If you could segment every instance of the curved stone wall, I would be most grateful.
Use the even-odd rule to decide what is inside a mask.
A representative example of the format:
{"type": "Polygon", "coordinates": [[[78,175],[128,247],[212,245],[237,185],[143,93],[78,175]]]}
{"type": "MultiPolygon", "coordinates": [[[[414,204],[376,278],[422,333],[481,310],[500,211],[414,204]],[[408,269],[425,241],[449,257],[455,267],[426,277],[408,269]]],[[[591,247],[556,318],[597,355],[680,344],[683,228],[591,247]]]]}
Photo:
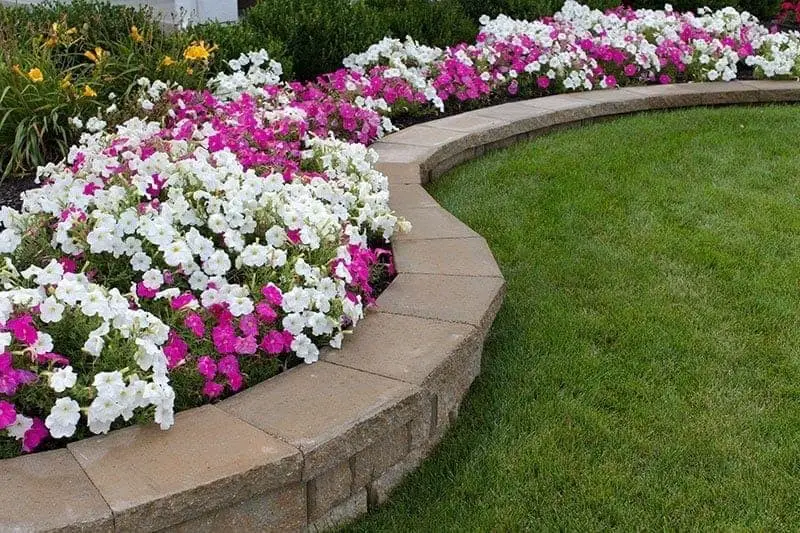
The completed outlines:
{"type": "Polygon", "coordinates": [[[588,120],[644,110],[689,106],[800,101],[800,82],[755,81],[642,87],[554,96],[500,105],[413,126],[373,145],[380,155],[378,167],[390,177],[392,206],[415,226],[393,244],[399,276],[379,298],[377,312],[370,313],[340,351],[327,351],[320,363],[295,368],[224,401],[178,414],[175,426],[165,433],[153,426],[128,428],[71,444],[65,449],[2,461],[0,468],[0,531],[213,531],[324,530],[351,519],[383,501],[390,490],[430,452],[457,415],[460,403],[479,371],[484,339],[503,298],[504,281],[485,240],[439,206],[421,185],[454,166],[490,150],[588,120]]]}

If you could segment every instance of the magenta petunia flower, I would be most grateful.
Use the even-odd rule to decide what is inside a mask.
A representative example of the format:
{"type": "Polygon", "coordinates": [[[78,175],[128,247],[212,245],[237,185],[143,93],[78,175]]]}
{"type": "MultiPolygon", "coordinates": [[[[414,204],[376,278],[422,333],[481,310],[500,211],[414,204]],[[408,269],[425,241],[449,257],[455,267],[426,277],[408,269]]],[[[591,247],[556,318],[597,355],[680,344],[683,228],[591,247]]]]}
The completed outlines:
{"type": "Polygon", "coordinates": [[[16,421],[17,413],[14,405],[7,401],[0,401],[0,429],[4,429],[12,424],[16,421]]]}
{"type": "Polygon", "coordinates": [[[213,380],[217,373],[217,365],[212,358],[207,356],[203,356],[198,359],[197,366],[198,372],[204,377],[208,380],[213,380]]]}
{"type": "Polygon", "coordinates": [[[202,318],[199,314],[192,312],[184,319],[184,326],[192,332],[196,337],[201,338],[205,335],[205,326],[204,322],[202,318]]]}
{"type": "Polygon", "coordinates": [[[24,452],[29,453],[35,450],[41,443],[45,439],[49,436],[49,432],[43,421],[39,418],[34,418],[32,427],[24,434],[22,448],[24,452]]]}

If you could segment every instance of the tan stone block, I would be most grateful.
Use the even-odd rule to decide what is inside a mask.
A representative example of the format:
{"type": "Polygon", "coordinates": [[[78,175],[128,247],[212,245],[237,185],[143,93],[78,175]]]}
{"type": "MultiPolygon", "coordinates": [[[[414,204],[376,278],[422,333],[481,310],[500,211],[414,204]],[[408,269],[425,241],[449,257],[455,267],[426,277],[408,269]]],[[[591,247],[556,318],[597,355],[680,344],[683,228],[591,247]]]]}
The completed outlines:
{"type": "Polygon", "coordinates": [[[297,483],[292,485],[243,501],[191,519],[176,526],[169,527],[166,531],[177,533],[216,533],[225,530],[238,533],[285,532],[302,531],[307,523],[306,485],[297,483]]]}
{"type": "Polygon", "coordinates": [[[445,361],[462,350],[473,350],[480,340],[477,329],[472,325],[387,313],[371,313],[358,324],[358,334],[346,337],[342,349],[326,351],[324,358],[328,362],[420,385],[424,384],[445,361]]]}
{"type": "Polygon", "coordinates": [[[710,82],[686,84],[688,89],[696,91],[697,105],[724,105],[729,104],[752,103],[758,102],[759,98],[759,89],[739,81],[732,81],[730,82],[710,82]]]}
{"type": "Polygon", "coordinates": [[[410,184],[417,185],[428,182],[428,177],[427,173],[422,171],[419,163],[378,162],[374,165],[375,169],[387,176],[389,184],[393,186],[410,184]]]}
{"type": "Polygon", "coordinates": [[[371,511],[385,502],[388,498],[392,490],[400,484],[408,474],[417,469],[424,459],[427,451],[421,448],[418,448],[411,451],[400,461],[388,469],[379,477],[371,482],[368,487],[368,504],[371,511]]]}
{"type": "Polygon", "coordinates": [[[420,185],[392,185],[390,188],[390,197],[389,202],[391,208],[400,211],[416,208],[422,208],[439,207],[439,205],[433,197],[420,185]]]}
{"type": "Polygon", "coordinates": [[[307,533],[324,533],[341,527],[352,521],[359,516],[366,514],[368,510],[367,501],[367,492],[364,487],[345,501],[332,509],[324,516],[309,524],[305,530],[307,533]]]}
{"type": "Polygon", "coordinates": [[[473,238],[422,240],[402,240],[395,242],[393,249],[397,271],[401,273],[422,273],[456,275],[473,276],[502,277],[500,270],[484,238],[473,238]]]}
{"type": "Polygon", "coordinates": [[[345,461],[322,473],[307,483],[308,491],[308,521],[313,522],[324,515],[338,504],[350,497],[353,475],[352,469],[349,461],[345,461]]]}
{"type": "Polygon", "coordinates": [[[698,93],[690,84],[665,84],[663,85],[656,85],[632,87],[625,87],[627,92],[637,96],[646,104],[648,109],[660,109],[667,108],[686,107],[698,105],[699,100],[698,93]]]}
{"type": "Polygon", "coordinates": [[[457,276],[426,274],[406,274],[399,275],[377,300],[377,311],[470,324],[476,326],[484,335],[487,331],[501,303],[504,292],[504,280],[494,277],[457,276]]]}
{"type": "Polygon", "coordinates": [[[378,153],[378,160],[374,168],[387,175],[390,184],[418,184],[427,182],[427,172],[429,168],[427,161],[436,153],[436,147],[418,146],[388,142],[391,136],[383,140],[375,143],[370,147],[378,153]]]}
{"type": "Polygon", "coordinates": [[[155,425],[131,427],[102,436],[70,444],[69,448],[114,513],[116,530],[121,531],[156,530],[186,521],[195,516],[249,499],[283,485],[300,482],[301,456],[297,449],[210,405],[178,413],[174,426],[168,431],[162,431],[155,425]]]}
{"type": "Polygon", "coordinates": [[[303,480],[312,479],[335,464],[341,463],[378,440],[394,428],[406,425],[410,420],[420,417],[423,406],[423,392],[417,387],[407,383],[335,365],[323,361],[310,365],[299,366],[217,404],[222,409],[271,434],[276,435],[302,450],[304,454],[303,480]]]}
{"type": "Polygon", "coordinates": [[[381,141],[383,142],[421,147],[438,148],[456,143],[463,140],[470,132],[445,129],[430,125],[434,123],[424,123],[409,127],[386,137],[381,141]]]}
{"type": "Polygon", "coordinates": [[[607,89],[603,90],[597,90],[575,93],[574,98],[590,102],[591,104],[587,111],[594,117],[631,113],[648,109],[647,102],[642,99],[635,93],[628,92],[628,89],[607,89]]]}
{"type": "Polygon", "coordinates": [[[353,470],[353,489],[357,490],[365,486],[372,480],[378,477],[390,467],[400,461],[408,452],[410,448],[410,440],[409,425],[394,429],[379,440],[355,455],[352,460],[353,470]]]}
{"type": "Polygon", "coordinates": [[[426,208],[409,208],[398,210],[398,214],[406,219],[413,225],[410,233],[398,234],[394,239],[396,243],[405,240],[444,239],[461,238],[476,238],[480,236],[450,213],[441,207],[437,206],[426,208]]]}
{"type": "Polygon", "coordinates": [[[113,531],[114,523],[110,509],[70,452],[66,450],[57,450],[3,460],[0,469],[0,501],[4,510],[0,514],[0,531],[23,531],[30,532],[49,531],[72,532],[97,531],[113,531]]]}
{"type": "Polygon", "coordinates": [[[762,80],[751,80],[740,82],[759,91],[759,100],[765,102],[793,102],[800,101],[800,82],[796,81],[762,80]]]}

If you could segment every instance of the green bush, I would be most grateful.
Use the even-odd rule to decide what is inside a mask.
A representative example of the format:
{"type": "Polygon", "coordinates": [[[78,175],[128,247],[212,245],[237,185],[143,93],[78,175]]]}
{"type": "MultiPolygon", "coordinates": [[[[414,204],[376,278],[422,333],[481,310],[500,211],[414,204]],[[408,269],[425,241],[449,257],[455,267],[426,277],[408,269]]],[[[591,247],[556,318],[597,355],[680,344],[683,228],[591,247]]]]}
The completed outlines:
{"type": "Polygon", "coordinates": [[[477,18],[473,20],[467,16],[458,0],[367,0],[367,6],[376,11],[384,26],[384,34],[402,39],[408,35],[427,45],[443,47],[462,42],[472,42],[477,34],[477,18]]]}
{"type": "Polygon", "coordinates": [[[295,76],[300,79],[312,79],[318,75],[341,67],[342,59],[352,53],[360,52],[383,37],[384,29],[377,11],[371,9],[359,0],[261,0],[244,14],[240,24],[249,26],[260,35],[275,38],[284,43],[291,57],[295,76]]]}

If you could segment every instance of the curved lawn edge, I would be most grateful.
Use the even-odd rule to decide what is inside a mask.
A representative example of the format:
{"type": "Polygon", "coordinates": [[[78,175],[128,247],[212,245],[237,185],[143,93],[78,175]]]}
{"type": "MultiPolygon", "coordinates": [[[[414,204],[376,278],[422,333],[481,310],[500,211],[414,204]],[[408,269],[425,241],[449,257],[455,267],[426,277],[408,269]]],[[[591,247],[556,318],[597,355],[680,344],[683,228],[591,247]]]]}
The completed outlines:
{"type": "Polygon", "coordinates": [[[455,418],[462,399],[479,372],[484,339],[503,298],[504,280],[485,240],[439,206],[421,185],[460,163],[497,148],[585,121],[639,111],[693,106],[800,101],[800,82],[741,81],[640,87],[559,95],[489,107],[411,127],[373,144],[380,157],[377,167],[389,176],[392,207],[413,223],[413,231],[396,239],[394,246],[398,277],[378,299],[378,310],[364,318],[356,335],[346,341],[340,351],[327,351],[318,364],[297,367],[221,402],[178,413],[174,429],[165,433],[152,426],[132,427],[73,443],[64,449],[4,460],[0,474],[0,502],[5,503],[0,530],[51,531],[214,531],[226,527],[241,531],[328,529],[357,516],[383,501],[395,485],[428,455],[455,418]]]}

